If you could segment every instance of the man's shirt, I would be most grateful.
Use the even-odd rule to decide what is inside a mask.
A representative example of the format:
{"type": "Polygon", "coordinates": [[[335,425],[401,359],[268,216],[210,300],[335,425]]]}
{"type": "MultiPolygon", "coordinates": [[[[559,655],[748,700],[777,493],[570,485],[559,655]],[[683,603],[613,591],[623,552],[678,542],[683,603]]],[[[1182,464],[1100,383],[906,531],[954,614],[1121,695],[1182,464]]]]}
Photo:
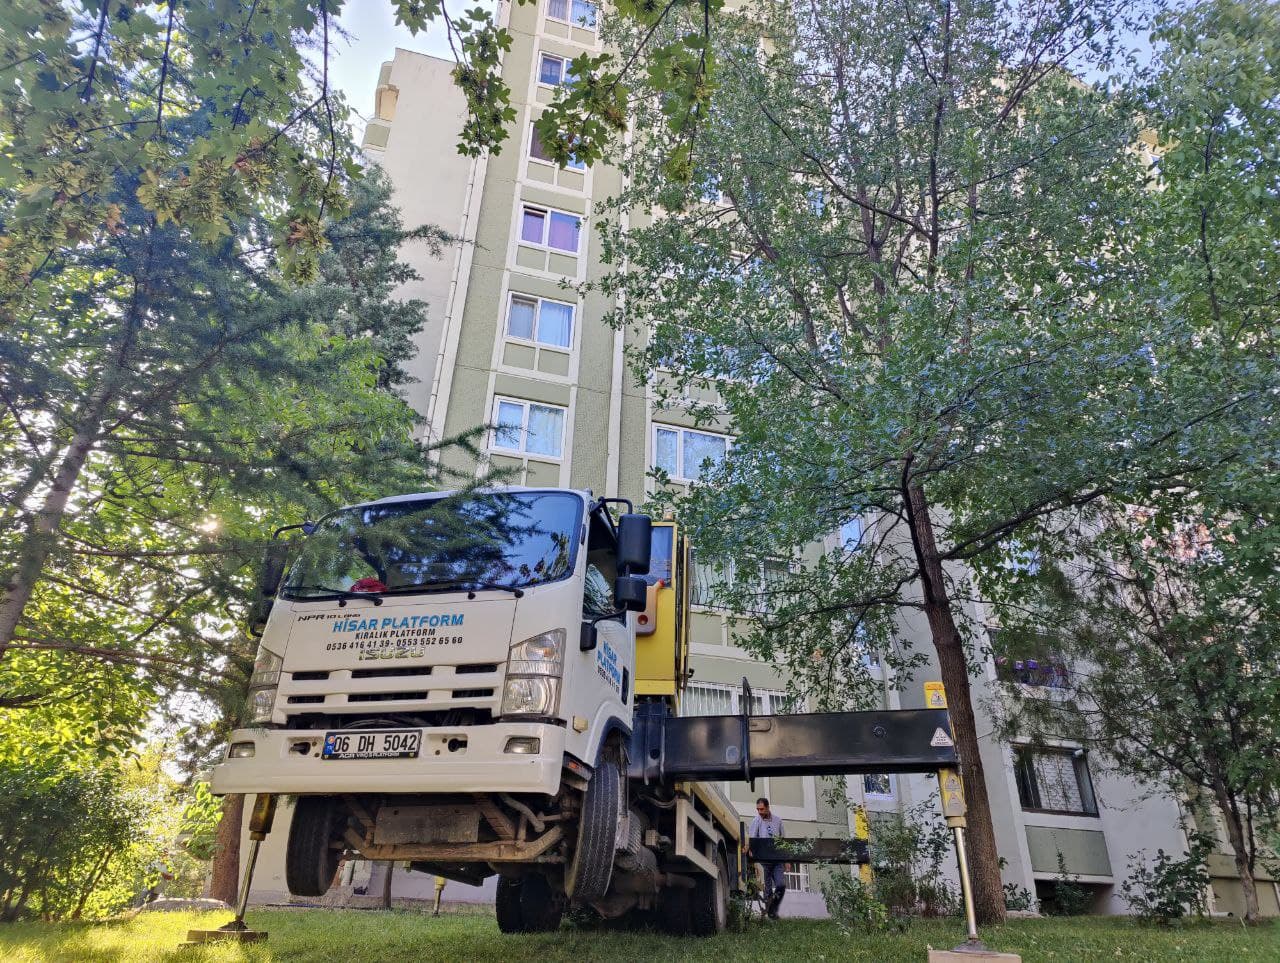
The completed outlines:
{"type": "Polygon", "coordinates": [[[779,816],[771,815],[766,821],[758,813],[750,824],[748,832],[750,838],[783,838],[783,822],[779,816]]]}

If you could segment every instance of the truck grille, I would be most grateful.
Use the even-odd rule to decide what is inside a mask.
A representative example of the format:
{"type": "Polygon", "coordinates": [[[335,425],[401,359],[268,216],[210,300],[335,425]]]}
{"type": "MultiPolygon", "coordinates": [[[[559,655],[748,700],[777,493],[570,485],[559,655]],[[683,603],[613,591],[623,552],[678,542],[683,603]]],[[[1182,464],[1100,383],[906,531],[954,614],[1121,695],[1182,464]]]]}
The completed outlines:
{"type": "Polygon", "coordinates": [[[411,691],[407,692],[393,692],[348,694],[347,699],[348,703],[365,702],[423,700],[427,699],[429,694],[427,691],[411,691]]]}
{"type": "Polygon", "coordinates": [[[295,711],[340,718],[367,714],[373,704],[378,712],[425,716],[437,711],[476,710],[490,717],[498,714],[504,666],[500,663],[470,663],[461,665],[409,666],[386,666],[319,671],[313,670],[286,673],[281,680],[277,704],[295,711]]]}
{"type": "Polygon", "coordinates": [[[381,669],[364,669],[352,670],[351,675],[352,679],[383,678],[430,675],[432,671],[432,666],[420,667],[393,668],[381,669]]]}

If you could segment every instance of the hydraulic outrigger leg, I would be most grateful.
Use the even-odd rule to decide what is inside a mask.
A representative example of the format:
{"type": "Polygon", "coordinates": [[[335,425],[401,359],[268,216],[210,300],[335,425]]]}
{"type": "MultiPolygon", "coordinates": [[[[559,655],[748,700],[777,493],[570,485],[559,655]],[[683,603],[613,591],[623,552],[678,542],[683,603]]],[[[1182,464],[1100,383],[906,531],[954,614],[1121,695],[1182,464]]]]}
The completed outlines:
{"type": "Polygon", "coordinates": [[[961,777],[955,769],[945,768],[938,771],[943,814],[947,825],[953,830],[962,895],[967,928],[966,942],[954,948],[956,952],[972,952],[985,953],[989,950],[979,937],[977,930],[973,894],[964,836],[967,809],[964,797],[961,777]]]}
{"type": "Polygon", "coordinates": [[[276,806],[277,796],[269,794],[260,794],[256,796],[250,819],[250,845],[244,873],[240,884],[234,920],[214,930],[189,930],[187,945],[227,940],[238,942],[257,942],[267,940],[268,932],[250,930],[244,920],[253,876],[261,844],[272,827],[276,806]]]}

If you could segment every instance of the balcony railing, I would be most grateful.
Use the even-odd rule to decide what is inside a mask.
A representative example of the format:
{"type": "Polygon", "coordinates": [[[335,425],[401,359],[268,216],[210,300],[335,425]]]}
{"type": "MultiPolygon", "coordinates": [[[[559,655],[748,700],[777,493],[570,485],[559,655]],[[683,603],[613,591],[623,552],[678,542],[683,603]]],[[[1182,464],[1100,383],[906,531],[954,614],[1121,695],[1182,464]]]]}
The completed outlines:
{"type": "Polygon", "coordinates": [[[1016,659],[1000,656],[996,658],[997,676],[1002,682],[1056,689],[1067,689],[1070,684],[1070,671],[1064,662],[1050,658],[1038,659],[1016,659]]]}

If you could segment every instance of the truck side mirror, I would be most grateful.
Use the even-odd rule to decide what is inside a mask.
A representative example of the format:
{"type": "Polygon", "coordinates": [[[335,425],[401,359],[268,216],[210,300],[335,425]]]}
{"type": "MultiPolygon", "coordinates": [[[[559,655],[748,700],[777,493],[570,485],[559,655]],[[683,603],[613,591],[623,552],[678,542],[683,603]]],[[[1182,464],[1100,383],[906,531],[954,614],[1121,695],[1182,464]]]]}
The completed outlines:
{"type": "Polygon", "coordinates": [[[250,609],[248,621],[248,633],[255,637],[261,636],[263,632],[287,564],[288,544],[282,541],[274,541],[268,544],[262,565],[258,573],[257,592],[250,609]]]}
{"type": "Polygon", "coordinates": [[[652,524],[649,516],[631,513],[620,515],[617,527],[617,558],[619,569],[628,575],[645,575],[649,572],[652,549],[652,524]]]}
{"type": "Polygon", "coordinates": [[[647,584],[641,576],[624,575],[618,577],[615,581],[614,593],[616,604],[622,609],[629,611],[644,611],[646,607],[647,595],[647,584]]]}
{"type": "Polygon", "coordinates": [[[254,638],[261,637],[265,629],[267,620],[272,609],[274,600],[270,597],[262,597],[254,600],[249,610],[247,632],[254,638]]]}
{"type": "Polygon", "coordinates": [[[279,588],[287,561],[288,549],[288,542],[274,541],[268,544],[262,565],[259,572],[258,585],[258,595],[263,598],[269,598],[274,597],[279,588]]]}

